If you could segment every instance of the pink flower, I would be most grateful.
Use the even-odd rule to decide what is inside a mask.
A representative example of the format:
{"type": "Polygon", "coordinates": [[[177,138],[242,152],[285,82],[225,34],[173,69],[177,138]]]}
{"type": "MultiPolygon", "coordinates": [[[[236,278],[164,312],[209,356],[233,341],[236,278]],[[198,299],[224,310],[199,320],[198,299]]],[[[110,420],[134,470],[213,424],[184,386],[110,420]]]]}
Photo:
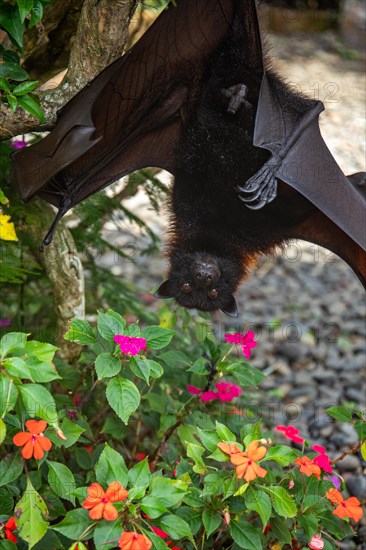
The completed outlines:
{"type": "Polygon", "coordinates": [[[12,147],[17,150],[24,148],[27,145],[25,141],[23,140],[13,140],[11,144],[12,147]]]}
{"type": "Polygon", "coordinates": [[[223,402],[226,401],[231,401],[242,394],[242,391],[240,387],[234,384],[233,384],[226,382],[219,382],[221,383],[216,383],[215,385],[218,391],[218,399],[223,402]]]}
{"type": "Polygon", "coordinates": [[[313,550],[322,550],[324,547],[324,542],[320,535],[313,535],[313,536],[307,546],[313,550]]]}
{"type": "Polygon", "coordinates": [[[297,434],[299,434],[299,430],[295,428],[295,427],[291,425],[287,426],[278,425],[275,430],[283,432],[285,437],[290,440],[296,443],[302,444],[305,440],[301,437],[297,434]]]}
{"type": "Polygon", "coordinates": [[[251,353],[251,349],[256,347],[257,345],[254,339],[255,335],[251,330],[242,335],[240,333],[228,334],[224,335],[226,342],[231,343],[242,346],[242,352],[245,357],[249,360],[251,353]]]}
{"type": "Polygon", "coordinates": [[[332,482],[335,488],[339,491],[340,491],[341,487],[341,481],[339,477],[335,475],[330,475],[332,476],[326,476],[325,479],[332,482]]]}
{"type": "Polygon", "coordinates": [[[201,393],[202,390],[199,388],[191,385],[187,385],[187,389],[189,393],[193,395],[197,395],[201,393]]]}
{"type": "Polygon", "coordinates": [[[204,402],[209,402],[217,399],[218,394],[212,390],[208,390],[208,391],[202,393],[200,400],[204,402]]]}
{"type": "Polygon", "coordinates": [[[114,342],[120,346],[122,353],[127,354],[134,356],[138,354],[142,351],[146,350],[146,344],[147,342],[145,338],[133,337],[121,335],[114,335],[114,342]]]}
{"type": "Polygon", "coordinates": [[[326,453],[326,449],[323,447],[319,445],[313,445],[312,449],[316,452],[319,453],[313,460],[313,462],[319,466],[322,470],[328,473],[332,473],[332,467],[330,462],[329,457],[326,453]]]}

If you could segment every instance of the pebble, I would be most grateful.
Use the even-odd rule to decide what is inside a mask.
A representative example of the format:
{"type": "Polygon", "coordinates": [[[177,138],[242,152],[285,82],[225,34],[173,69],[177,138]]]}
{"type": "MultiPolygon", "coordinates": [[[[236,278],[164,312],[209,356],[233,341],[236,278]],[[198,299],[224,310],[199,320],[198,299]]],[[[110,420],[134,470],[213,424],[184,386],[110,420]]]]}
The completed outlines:
{"type": "Polygon", "coordinates": [[[339,472],[342,473],[346,471],[352,472],[357,470],[361,467],[361,463],[360,460],[357,455],[351,454],[350,455],[346,455],[345,458],[338,462],[337,463],[336,467],[339,472]]]}
{"type": "Polygon", "coordinates": [[[366,491],[366,476],[352,476],[347,478],[345,483],[348,491],[351,496],[355,496],[361,501],[365,499],[366,491]]]}

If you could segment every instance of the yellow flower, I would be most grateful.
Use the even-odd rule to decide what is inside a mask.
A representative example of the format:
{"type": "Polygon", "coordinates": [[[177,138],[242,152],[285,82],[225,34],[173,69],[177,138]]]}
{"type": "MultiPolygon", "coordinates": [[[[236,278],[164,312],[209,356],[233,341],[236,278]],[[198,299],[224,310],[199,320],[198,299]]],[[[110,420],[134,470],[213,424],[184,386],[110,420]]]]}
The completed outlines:
{"type": "Polygon", "coordinates": [[[9,223],[10,217],[11,216],[0,214],[0,239],[5,240],[12,241],[16,241],[18,240],[17,236],[15,232],[14,225],[13,223],[9,223]]]}

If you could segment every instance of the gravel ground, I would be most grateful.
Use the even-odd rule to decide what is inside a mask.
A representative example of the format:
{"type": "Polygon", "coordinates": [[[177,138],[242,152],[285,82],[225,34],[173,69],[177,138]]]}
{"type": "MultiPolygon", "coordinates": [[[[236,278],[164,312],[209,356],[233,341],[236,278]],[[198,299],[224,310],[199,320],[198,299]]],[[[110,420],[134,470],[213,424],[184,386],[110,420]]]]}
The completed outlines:
{"type": "MultiPolygon", "coordinates": [[[[240,319],[234,323],[220,313],[213,320],[218,334],[229,328],[254,329],[260,341],[252,363],[269,375],[264,385],[271,396],[263,413],[276,423],[292,423],[301,429],[301,433],[313,442],[326,446],[332,458],[357,443],[357,435],[352,426],[345,424],[335,426],[324,412],[325,408],[350,401],[358,407],[366,409],[365,293],[355,274],[344,262],[329,252],[314,245],[298,241],[290,245],[284,253],[275,257],[264,259],[251,278],[242,287],[238,296],[240,319]]],[[[332,33],[312,36],[273,37],[273,50],[280,73],[304,92],[322,100],[327,109],[321,116],[321,129],[327,143],[341,167],[347,174],[365,169],[365,78],[363,61],[343,58],[339,54],[339,45],[332,33]]],[[[105,258],[115,273],[137,283],[142,292],[150,291],[160,283],[166,266],[164,258],[147,258],[138,254],[144,239],[125,224],[123,234],[111,232],[110,237],[124,244],[134,242],[136,264],[124,263],[123,267],[113,264],[113,257],[105,258]]],[[[347,489],[350,494],[365,499],[366,487],[365,464],[358,455],[352,455],[339,463],[338,468],[347,481],[347,489]]],[[[146,196],[141,192],[126,204],[145,218],[163,238],[167,224],[166,216],[157,217],[148,207],[146,196]]],[[[351,541],[343,541],[341,548],[355,548],[351,541]]],[[[366,522],[361,527],[366,541],[366,522]]]]}

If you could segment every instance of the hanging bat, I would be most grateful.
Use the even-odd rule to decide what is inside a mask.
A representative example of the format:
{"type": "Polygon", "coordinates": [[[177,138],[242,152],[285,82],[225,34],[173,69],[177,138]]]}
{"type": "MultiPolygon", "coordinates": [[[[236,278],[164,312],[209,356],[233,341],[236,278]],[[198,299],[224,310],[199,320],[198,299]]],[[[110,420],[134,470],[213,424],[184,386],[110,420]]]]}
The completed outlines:
{"type": "Polygon", "coordinates": [[[220,309],[230,315],[237,316],[234,293],[256,259],[291,239],[299,238],[324,246],[344,259],[366,285],[366,186],[364,172],[346,178],[319,133],[318,118],[324,105],[292,91],[270,67],[270,63],[263,54],[255,0],[179,0],[170,4],[135,46],[101,73],[63,108],[53,131],[40,142],[14,154],[15,178],[22,198],[27,201],[38,195],[60,209],[42,246],[49,244],[58,221],[72,206],[121,177],[142,167],[153,166],[163,168],[174,175],[171,204],[172,228],[169,250],[170,266],[168,278],[154,294],[160,298],[174,297],[181,306],[209,311],[220,309]]]}

